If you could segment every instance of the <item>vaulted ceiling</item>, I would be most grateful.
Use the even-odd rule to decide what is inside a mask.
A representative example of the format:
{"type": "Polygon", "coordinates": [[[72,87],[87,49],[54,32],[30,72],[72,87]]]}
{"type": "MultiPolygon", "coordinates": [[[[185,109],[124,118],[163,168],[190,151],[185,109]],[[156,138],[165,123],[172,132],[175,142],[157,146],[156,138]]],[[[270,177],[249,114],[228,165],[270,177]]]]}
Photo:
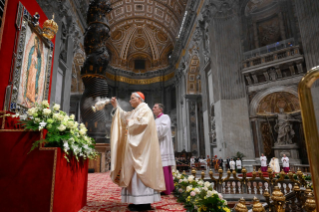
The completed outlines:
{"type": "Polygon", "coordinates": [[[169,60],[168,58],[174,47],[176,37],[178,33],[183,17],[187,1],[188,0],[111,0],[113,10],[108,15],[111,31],[111,37],[108,41],[107,45],[109,49],[112,58],[110,64],[113,67],[128,71],[131,71],[140,73],[162,69],[169,66],[169,60]],[[135,65],[135,60],[145,61],[145,69],[136,69],[135,65]]]}

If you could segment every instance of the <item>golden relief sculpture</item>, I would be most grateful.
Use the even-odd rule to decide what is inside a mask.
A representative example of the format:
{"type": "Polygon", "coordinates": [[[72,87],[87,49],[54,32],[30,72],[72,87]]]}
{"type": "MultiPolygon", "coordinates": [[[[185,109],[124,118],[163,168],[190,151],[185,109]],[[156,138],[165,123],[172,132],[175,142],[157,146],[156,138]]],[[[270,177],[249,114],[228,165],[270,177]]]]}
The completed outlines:
{"type": "Polygon", "coordinates": [[[106,77],[113,81],[123,82],[126,83],[136,85],[146,85],[161,82],[166,81],[173,78],[175,74],[173,73],[168,74],[163,77],[164,76],[160,76],[147,79],[134,79],[121,76],[116,76],[112,74],[108,73],[106,73],[106,77]]]}
{"type": "Polygon", "coordinates": [[[191,59],[188,74],[188,80],[187,85],[188,83],[187,93],[190,94],[196,94],[201,93],[201,83],[199,71],[199,60],[198,56],[194,55],[191,59]]]}
{"type": "Polygon", "coordinates": [[[286,92],[275,92],[268,95],[261,100],[257,109],[257,113],[260,114],[275,113],[279,113],[281,108],[283,109],[285,113],[292,113],[290,112],[300,111],[300,108],[299,101],[298,97],[290,93],[286,92]]]}
{"type": "Polygon", "coordinates": [[[122,31],[118,30],[116,31],[111,33],[111,39],[115,41],[116,41],[121,39],[123,35],[122,31]]]}
{"type": "Polygon", "coordinates": [[[135,39],[135,47],[139,49],[140,49],[144,48],[146,43],[144,39],[140,38],[136,38],[138,39],[135,39]]]}

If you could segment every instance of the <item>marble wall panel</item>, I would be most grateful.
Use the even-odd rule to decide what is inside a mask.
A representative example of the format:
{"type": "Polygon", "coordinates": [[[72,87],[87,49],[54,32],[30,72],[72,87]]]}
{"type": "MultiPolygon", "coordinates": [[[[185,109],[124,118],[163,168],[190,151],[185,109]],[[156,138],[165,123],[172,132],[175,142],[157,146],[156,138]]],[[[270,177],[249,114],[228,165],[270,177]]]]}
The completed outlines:
{"type": "Polygon", "coordinates": [[[235,155],[239,151],[246,155],[245,159],[254,158],[254,153],[253,142],[248,115],[247,102],[246,98],[242,98],[235,100],[223,100],[219,101],[215,104],[216,120],[217,146],[214,150],[214,154],[226,158],[235,155]]]}

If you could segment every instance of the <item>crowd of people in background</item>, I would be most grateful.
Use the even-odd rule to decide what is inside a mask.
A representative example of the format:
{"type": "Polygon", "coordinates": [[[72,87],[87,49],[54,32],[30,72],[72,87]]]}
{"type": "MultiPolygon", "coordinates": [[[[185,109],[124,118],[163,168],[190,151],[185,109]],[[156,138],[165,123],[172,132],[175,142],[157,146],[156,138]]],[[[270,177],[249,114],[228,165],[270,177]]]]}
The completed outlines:
{"type": "MultiPolygon", "coordinates": [[[[243,165],[242,166],[242,161],[240,158],[232,157],[226,157],[228,158],[224,159],[220,156],[219,159],[217,155],[211,157],[210,158],[208,154],[206,158],[204,156],[198,157],[193,156],[189,158],[181,157],[177,157],[177,165],[180,164],[184,164],[184,165],[188,164],[192,167],[199,169],[199,168],[206,169],[212,169],[216,172],[218,172],[219,167],[220,168],[224,170],[224,171],[229,169],[232,173],[234,170],[238,173],[241,173],[243,165]]],[[[274,172],[280,172],[280,168],[279,161],[276,157],[271,158],[271,159],[268,165],[267,161],[267,157],[263,154],[261,154],[260,159],[261,171],[266,173],[269,166],[273,171],[274,172]]],[[[287,174],[289,171],[289,159],[284,153],[281,159],[282,164],[282,168],[287,174]]]]}
{"type": "MultiPolygon", "coordinates": [[[[192,167],[199,168],[199,166],[203,166],[201,164],[205,163],[206,168],[215,170],[217,173],[219,168],[226,170],[230,169],[231,171],[235,170],[238,172],[236,173],[241,173],[242,165],[242,160],[241,162],[240,158],[229,158],[229,157],[225,160],[221,157],[217,158],[219,157],[216,155],[215,156],[210,158],[208,154],[206,159],[205,160],[203,156],[199,157],[196,157],[194,156],[189,159],[190,166],[192,167]]],[[[184,161],[186,160],[184,159],[180,159],[184,161]]]]}

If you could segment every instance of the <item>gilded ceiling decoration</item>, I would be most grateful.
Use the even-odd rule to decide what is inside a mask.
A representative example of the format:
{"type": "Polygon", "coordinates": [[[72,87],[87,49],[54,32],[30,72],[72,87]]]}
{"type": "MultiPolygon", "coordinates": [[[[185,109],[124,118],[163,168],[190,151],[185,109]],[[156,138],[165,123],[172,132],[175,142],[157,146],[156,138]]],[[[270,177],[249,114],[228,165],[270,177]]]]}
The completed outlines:
{"type": "Polygon", "coordinates": [[[116,76],[112,74],[108,73],[106,73],[106,77],[111,80],[114,81],[123,82],[128,84],[137,85],[149,85],[155,83],[163,82],[172,79],[174,76],[174,72],[171,73],[163,76],[158,76],[150,78],[144,79],[138,79],[130,78],[122,76],[116,75],[116,76]]]}
{"type": "Polygon", "coordinates": [[[175,39],[178,33],[179,29],[184,13],[187,1],[185,0],[111,0],[113,11],[108,16],[111,32],[111,39],[108,40],[107,45],[111,55],[111,60],[110,65],[113,67],[128,71],[132,71],[136,73],[143,73],[147,71],[153,71],[169,67],[169,56],[174,47],[175,39]],[[145,65],[144,67],[136,67],[136,60],[144,61],[145,65]]]}
{"type": "Polygon", "coordinates": [[[279,113],[279,108],[283,108],[286,113],[298,111],[300,110],[299,100],[298,97],[290,93],[286,92],[276,92],[271,94],[270,94],[263,98],[260,102],[257,111],[258,114],[277,113],[279,113]]]}
{"type": "Polygon", "coordinates": [[[189,94],[197,94],[201,93],[201,82],[199,72],[199,67],[200,63],[199,59],[197,55],[194,55],[191,59],[188,74],[187,92],[189,94]]]}

